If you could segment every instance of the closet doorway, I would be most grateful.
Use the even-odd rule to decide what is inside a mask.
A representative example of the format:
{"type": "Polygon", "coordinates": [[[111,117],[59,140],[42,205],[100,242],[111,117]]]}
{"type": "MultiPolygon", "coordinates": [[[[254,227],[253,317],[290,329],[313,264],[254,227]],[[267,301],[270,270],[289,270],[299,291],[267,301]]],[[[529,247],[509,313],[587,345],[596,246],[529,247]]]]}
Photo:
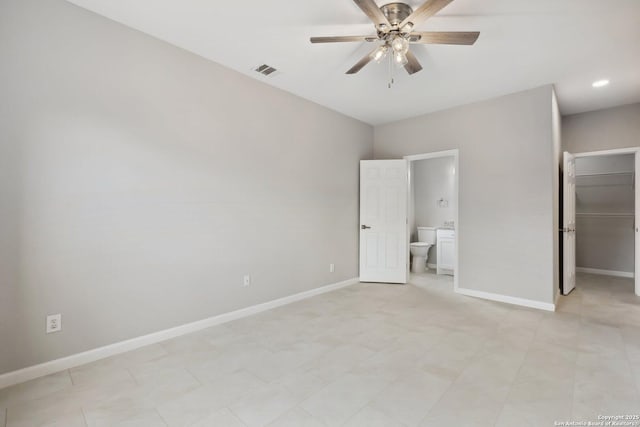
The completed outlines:
{"type": "Polygon", "coordinates": [[[588,273],[614,277],[635,278],[635,293],[640,296],[640,281],[637,274],[640,256],[638,232],[638,217],[640,202],[638,198],[638,148],[576,154],[565,153],[564,170],[563,253],[563,285],[562,294],[567,295],[575,286],[575,273],[588,273]]]}

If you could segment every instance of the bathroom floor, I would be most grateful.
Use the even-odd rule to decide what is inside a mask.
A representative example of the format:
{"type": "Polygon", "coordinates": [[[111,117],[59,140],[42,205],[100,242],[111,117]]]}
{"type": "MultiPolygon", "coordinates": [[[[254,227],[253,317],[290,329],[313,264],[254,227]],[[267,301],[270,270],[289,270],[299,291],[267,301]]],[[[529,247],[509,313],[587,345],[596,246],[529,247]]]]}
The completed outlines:
{"type": "Polygon", "coordinates": [[[452,293],[454,288],[453,276],[449,275],[437,275],[435,269],[428,269],[423,273],[410,273],[409,283],[421,287],[435,291],[446,290],[452,293]]]}
{"type": "Polygon", "coordinates": [[[633,294],[633,280],[580,275],[575,293],[560,300],[559,311],[551,313],[467,297],[452,292],[452,277],[428,274],[412,277],[409,286],[362,283],[256,315],[66,371],[0,391],[0,427],[55,425],[68,426],[373,426],[554,426],[554,421],[595,420],[598,415],[640,414],[640,299],[633,294]]]}

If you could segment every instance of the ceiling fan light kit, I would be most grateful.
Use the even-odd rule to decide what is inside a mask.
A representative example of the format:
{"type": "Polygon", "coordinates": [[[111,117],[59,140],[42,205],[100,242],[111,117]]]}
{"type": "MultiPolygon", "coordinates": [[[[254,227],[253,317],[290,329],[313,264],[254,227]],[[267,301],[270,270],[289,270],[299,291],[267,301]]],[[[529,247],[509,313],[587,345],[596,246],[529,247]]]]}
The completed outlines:
{"type": "Polygon", "coordinates": [[[396,51],[395,53],[394,51],[394,60],[397,64],[401,66],[405,66],[408,62],[408,59],[405,53],[396,51]]]}
{"type": "Polygon", "coordinates": [[[381,63],[383,59],[387,56],[389,49],[388,45],[385,44],[380,46],[374,51],[370,54],[372,59],[378,63],[381,63]]]}
{"type": "Polygon", "coordinates": [[[374,23],[377,35],[373,36],[351,36],[311,37],[311,43],[360,42],[383,42],[346,72],[346,74],[354,74],[358,72],[371,61],[380,63],[391,53],[390,60],[405,68],[409,75],[419,72],[423,68],[409,48],[411,44],[438,44],[473,45],[479,36],[479,32],[413,32],[414,28],[452,2],[454,0],[428,0],[414,11],[408,4],[397,2],[391,3],[378,7],[374,0],[353,0],[368,17],[374,23]]]}
{"type": "Polygon", "coordinates": [[[392,47],[395,52],[406,54],[409,48],[409,43],[405,37],[401,36],[395,36],[392,41],[391,44],[392,47]]]}

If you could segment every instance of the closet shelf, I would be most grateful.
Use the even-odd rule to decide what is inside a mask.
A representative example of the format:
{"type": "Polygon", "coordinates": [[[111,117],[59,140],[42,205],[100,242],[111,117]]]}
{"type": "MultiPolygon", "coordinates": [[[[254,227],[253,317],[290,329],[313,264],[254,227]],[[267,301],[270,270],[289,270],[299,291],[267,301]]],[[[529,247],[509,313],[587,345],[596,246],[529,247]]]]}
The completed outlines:
{"type": "Polygon", "coordinates": [[[617,184],[576,184],[576,187],[633,187],[633,184],[625,183],[621,183],[617,184]]]}
{"type": "Polygon", "coordinates": [[[605,173],[583,174],[576,174],[576,187],[634,187],[634,172],[617,172],[615,173],[605,173]]]}
{"type": "Polygon", "coordinates": [[[594,212],[589,212],[591,213],[583,212],[584,213],[578,212],[577,211],[576,216],[593,217],[608,217],[617,218],[615,217],[624,218],[634,218],[636,214],[632,213],[616,213],[594,212]]]}
{"type": "Polygon", "coordinates": [[[610,176],[633,176],[635,172],[615,172],[613,173],[601,173],[581,174],[576,174],[576,177],[589,177],[610,176]]]}

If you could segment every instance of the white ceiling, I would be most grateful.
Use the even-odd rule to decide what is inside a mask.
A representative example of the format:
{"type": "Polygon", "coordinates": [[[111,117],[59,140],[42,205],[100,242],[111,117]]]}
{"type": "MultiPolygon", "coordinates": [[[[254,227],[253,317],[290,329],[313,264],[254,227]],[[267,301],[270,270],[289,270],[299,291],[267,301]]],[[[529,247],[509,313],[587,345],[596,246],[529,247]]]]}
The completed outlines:
{"type": "MultiPolygon", "coordinates": [[[[369,43],[351,43],[313,45],[309,43],[309,36],[374,34],[374,27],[352,0],[246,0],[242,2],[211,0],[70,0],[71,2],[289,92],[374,125],[406,118],[548,84],[555,84],[563,114],[570,114],[640,101],[640,0],[456,0],[415,30],[481,31],[480,37],[474,46],[417,46],[411,47],[425,69],[410,77],[400,68],[395,74],[396,85],[387,89],[388,67],[383,64],[368,64],[359,74],[348,76],[343,73],[373,48],[369,43]],[[271,77],[264,77],[251,70],[263,62],[276,67],[281,72],[271,77]],[[591,87],[591,82],[603,78],[612,80],[608,87],[596,90],[591,87]]],[[[415,9],[423,0],[405,0],[415,9]]],[[[381,5],[389,1],[377,1],[381,5]]]]}

